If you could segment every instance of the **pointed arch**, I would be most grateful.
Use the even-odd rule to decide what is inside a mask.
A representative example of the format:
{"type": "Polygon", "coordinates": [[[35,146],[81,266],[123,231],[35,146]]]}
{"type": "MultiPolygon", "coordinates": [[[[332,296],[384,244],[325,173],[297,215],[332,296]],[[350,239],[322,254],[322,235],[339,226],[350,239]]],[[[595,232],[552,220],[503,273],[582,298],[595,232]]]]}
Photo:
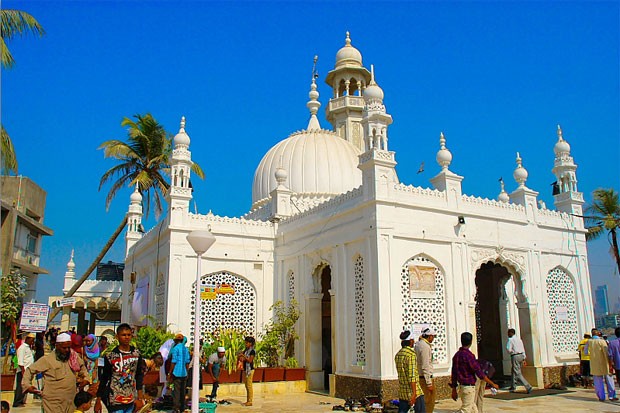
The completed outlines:
{"type": "Polygon", "coordinates": [[[438,333],[433,343],[433,357],[436,362],[443,363],[448,361],[446,329],[445,273],[437,261],[422,252],[414,256],[405,262],[401,269],[401,283],[402,311],[401,316],[403,329],[413,329],[416,325],[425,324],[431,325],[438,333]]]}
{"type": "MultiPolygon", "coordinates": [[[[201,293],[202,297],[200,327],[201,335],[212,333],[222,328],[231,328],[251,334],[256,334],[256,314],[257,296],[255,286],[244,276],[225,270],[221,270],[201,276],[201,293]]],[[[191,302],[192,332],[194,323],[195,281],[191,285],[191,302]]]]}
{"type": "Polygon", "coordinates": [[[579,343],[579,336],[577,318],[577,306],[575,282],[574,279],[567,269],[561,266],[556,266],[548,272],[545,280],[548,314],[551,327],[551,332],[553,347],[555,353],[572,353],[577,347],[579,343]]]}

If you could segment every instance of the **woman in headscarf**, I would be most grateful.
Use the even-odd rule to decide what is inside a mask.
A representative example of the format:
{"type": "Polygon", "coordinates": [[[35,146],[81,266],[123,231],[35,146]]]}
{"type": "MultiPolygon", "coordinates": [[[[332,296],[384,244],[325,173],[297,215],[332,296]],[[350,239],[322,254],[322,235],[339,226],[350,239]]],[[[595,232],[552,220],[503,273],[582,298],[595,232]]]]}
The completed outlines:
{"type": "MultiPolygon", "coordinates": [[[[174,347],[175,343],[173,339],[169,339],[159,348],[159,352],[163,359],[163,366],[166,366],[166,361],[167,361],[170,350],[174,347]]],[[[159,380],[163,385],[162,396],[166,394],[167,390],[167,375],[166,368],[162,367],[159,374],[160,380],[159,380]]]]}
{"type": "Polygon", "coordinates": [[[83,358],[85,366],[89,374],[89,381],[93,384],[97,383],[97,364],[100,354],[99,341],[98,337],[93,334],[89,334],[83,339],[84,345],[84,356],[83,358]]]}
{"type": "MultiPolygon", "coordinates": [[[[80,370],[78,359],[83,359],[84,355],[83,342],[82,336],[74,333],[75,334],[71,334],[71,346],[69,360],[69,365],[72,371],[73,371],[77,374],[80,370]]],[[[78,375],[78,379],[85,380],[89,379],[86,377],[79,377],[82,375],[78,375]]]]}

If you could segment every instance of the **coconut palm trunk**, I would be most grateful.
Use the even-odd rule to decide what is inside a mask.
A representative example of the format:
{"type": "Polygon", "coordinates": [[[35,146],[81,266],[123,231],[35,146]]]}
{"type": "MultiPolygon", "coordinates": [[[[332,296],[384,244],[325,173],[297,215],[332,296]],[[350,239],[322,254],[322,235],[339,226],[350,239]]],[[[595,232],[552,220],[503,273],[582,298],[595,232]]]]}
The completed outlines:
{"type": "MultiPolygon", "coordinates": [[[[127,217],[125,216],[121,223],[105,245],[99,254],[81,277],[76,281],[72,287],[64,296],[65,299],[72,296],[88,278],[92,272],[102,260],[114,243],[118,237],[125,227],[127,222],[127,217]]],[[[60,311],[61,307],[55,307],[52,311],[48,319],[49,322],[55,318],[60,311]]]]}

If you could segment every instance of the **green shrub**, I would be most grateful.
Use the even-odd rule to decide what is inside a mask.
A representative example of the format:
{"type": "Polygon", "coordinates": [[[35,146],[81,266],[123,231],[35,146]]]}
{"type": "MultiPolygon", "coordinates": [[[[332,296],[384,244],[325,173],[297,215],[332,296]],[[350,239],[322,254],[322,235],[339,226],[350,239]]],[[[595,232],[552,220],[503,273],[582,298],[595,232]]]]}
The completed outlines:
{"type": "Polygon", "coordinates": [[[235,329],[221,329],[207,336],[203,348],[203,354],[207,357],[216,351],[218,347],[223,346],[226,350],[226,365],[225,367],[228,371],[230,373],[236,370],[237,358],[238,354],[245,350],[245,332],[239,331],[235,329]]]}
{"type": "Polygon", "coordinates": [[[174,338],[174,334],[161,327],[144,326],[139,328],[133,339],[133,345],[138,348],[143,358],[151,358],[168,339],[174,338]]]}

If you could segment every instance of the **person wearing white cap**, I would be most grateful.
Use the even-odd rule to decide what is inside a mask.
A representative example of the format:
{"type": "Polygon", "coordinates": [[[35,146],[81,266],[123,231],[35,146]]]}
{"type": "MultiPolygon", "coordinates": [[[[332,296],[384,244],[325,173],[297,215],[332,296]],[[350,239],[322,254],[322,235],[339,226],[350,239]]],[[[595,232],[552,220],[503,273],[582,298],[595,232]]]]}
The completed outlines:
{"type": "MultiPolygon", "coordinates": [[[[16,383],[21,383],[26,369],[32,364],[34,363],[34,353],[32,349],[35,339],[35,334],[30,333],[25,336],[23,344],[18,348],[16,353],[18,365],[17,377],[16,378],[16,383]]],[[[27,395],[22,392],[22,389],[20,385],[16,386],[13,407],[19,407],[25,404],[27,395]]]]}
{"type": "MultiPolygon", "coordinates": [[[[83,377],[89,377],[83,361],[80,357],[71,358],[71,334],[63,333],[57,337],[54,351],[42,357],[27,368],[21,383],[23,391],[42,395],[43,413],[74,413],[74,408],[73,400],[77,391],[76,380],[76,375],[83,377]],[[42,391],[31,385],[33,377],[42,372],[45,385],[42,391]]],[[[81,381],[80,388],[89,383],[85,381],[81,381]]]]}
{"type": "Polygon", "coordinates": [[[219,377],[221,369],[225,368],[226,362],[225,347],[218,347],[216,352],[215,352],[209,356],[206,370],[211,377],[213,381],[213,386],[212,391],[210,396],[214,401],[217,396],[217,392],[219,385],[219,377]]]}
{"type": "Polygon", "coordinates": [[[426,413],[433,413],[436,397],[436,391],[433,382],[433,366],[432,343],[436,335],[435,330],[431,327],[427,327],[421,331],[421,338],[416,343],[414,348],[416,353],[417,359],[420,382],[420,384],[424,394],[425,404],[425,409],[426,413]]]}

